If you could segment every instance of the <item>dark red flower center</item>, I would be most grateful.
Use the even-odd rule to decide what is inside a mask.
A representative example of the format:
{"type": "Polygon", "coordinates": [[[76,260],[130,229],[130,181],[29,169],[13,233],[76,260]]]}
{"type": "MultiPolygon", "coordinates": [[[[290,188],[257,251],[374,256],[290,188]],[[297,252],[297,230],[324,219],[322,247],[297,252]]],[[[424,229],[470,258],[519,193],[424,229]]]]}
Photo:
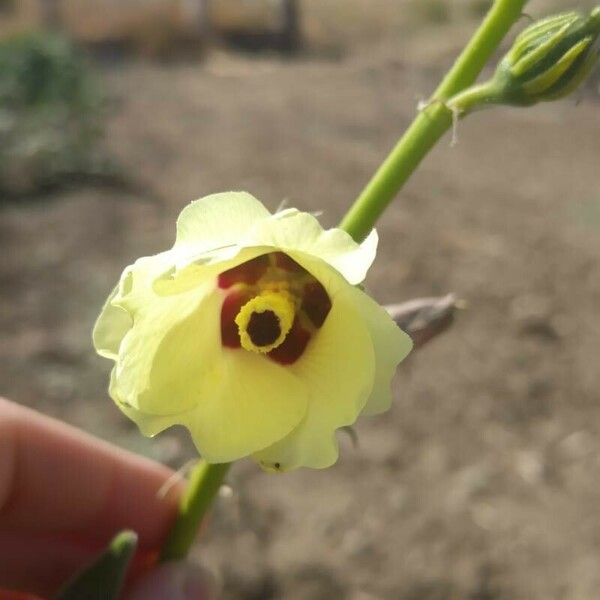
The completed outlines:
{"type": "Polygon", "coordinates": [[[282,365],[292,364],[300,358],[313,337],[324,324],[332,306],[330,298],[322,284],[305,269],[284,252],[273,252],[262,255],[226,271],[219,275],[218,284],[225,294],[221,312],[221,332],[222,344],[227,348],[252,350],[264,353],[270,359],[282,365]],[[244,327],[244,341],[242,345],[240,327],[244,327]],[[243,308],[244,318],[238,318],[243,308]],[[269,301],[273,301],[273,306],[269,306],[269,301]],[[286,324],[282,326],[281,317],[286,324]]]}

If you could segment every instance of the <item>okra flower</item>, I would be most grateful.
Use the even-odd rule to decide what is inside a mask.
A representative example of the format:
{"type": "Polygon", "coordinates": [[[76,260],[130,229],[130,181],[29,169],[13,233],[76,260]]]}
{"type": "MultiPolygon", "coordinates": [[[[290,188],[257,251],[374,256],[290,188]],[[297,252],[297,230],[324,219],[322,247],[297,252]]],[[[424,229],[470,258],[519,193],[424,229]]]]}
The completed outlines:
{"type": "Polygon", "coordinates": [[[212,463],[227,462],[251,455],[267,469],[286,470],[304,466],[323,469],[337,461],[336,429],[353,424],[360,414],[384,412],[390,405],[390,381],[399,362],[410,352],[411,342],[384,311],[358,287],[375,257],[377,240],[375,231],[360,245],[341,229],[323,230],[314,216],[291,209],[272,214],[250,194],[233,192],[208,196],[187,206],[178,217],[176,243],[166,252],[140,259],[126,268],[106,303],[94,329],[94,344],[99,354],[114,361],[109,390],[112,397],[123,412],[136,422],[143,434],[151,436],[175,424],[186,426],[203,458],[212,463]]]}

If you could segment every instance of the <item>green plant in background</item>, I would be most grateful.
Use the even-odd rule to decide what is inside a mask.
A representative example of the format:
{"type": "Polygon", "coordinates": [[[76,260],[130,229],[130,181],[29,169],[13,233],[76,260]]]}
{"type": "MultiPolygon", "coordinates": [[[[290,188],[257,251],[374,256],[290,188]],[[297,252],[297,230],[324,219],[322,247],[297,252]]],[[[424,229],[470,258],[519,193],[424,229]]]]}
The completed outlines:
{"type": "Polygon", "coordinates": [[[104,171],[106,161],[97,147],[103,133],[104,99],[99,82],[86,61],[72,43],[57,34],[31,33],[8,38],[0,43],[0,194],[4,196],[34,192],[80,174],[91,174],[104,171]]]}

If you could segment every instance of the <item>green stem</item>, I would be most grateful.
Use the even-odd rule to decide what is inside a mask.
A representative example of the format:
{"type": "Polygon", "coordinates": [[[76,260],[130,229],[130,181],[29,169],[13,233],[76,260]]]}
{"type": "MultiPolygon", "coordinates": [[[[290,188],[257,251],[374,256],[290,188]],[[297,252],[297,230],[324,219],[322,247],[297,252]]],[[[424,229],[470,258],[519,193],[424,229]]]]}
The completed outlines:
{"type": "Polygon", "coordinates": [[[188,485],[181,502],[176,520],[162,549],[160,557],[161,562],[182,559],[186,557],[196,538],[200,524],[216,495],[230,466],[230,463],[216,464],[209,464],[201,460],[194,468],[189,479],[188,485]]]}
{"type": "Polygon", "coordinates": [[[447,101],[446,105],[456,116],[461,118],[474,111],[484,109],[498,103],[498,98],[500,97],[500,93],[494,80],[490,80],[483,83],[472,86],[454,96],[447,101]]]}
{"type": "Polygon", "coordinates": [[[411,125],[383,163],[345,216],[340,227],[348,232],[356,241],[361,241],[367,236],[379,217],[423,159],[435,144],[452,125],[453,119],[452,111],[446,105],[446,101],[473,84],[483,68],[517,19],[521,16],[523,8],[527,0],[496,0],[483,22],[434,93],[428,107],[419,113],[411,125]]]}

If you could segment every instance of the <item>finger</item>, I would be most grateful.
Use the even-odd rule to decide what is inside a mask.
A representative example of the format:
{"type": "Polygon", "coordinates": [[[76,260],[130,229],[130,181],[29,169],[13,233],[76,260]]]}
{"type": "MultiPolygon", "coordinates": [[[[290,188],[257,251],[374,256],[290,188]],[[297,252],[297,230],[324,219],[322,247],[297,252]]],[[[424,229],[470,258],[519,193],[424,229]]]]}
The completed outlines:
{"type": "Polygon", "coordinates": [[[49,575],[71,575],[74,565],[82,564],[118,531],[126,527],[138,532],[141,550],[158,549],[174,517],[180,488],[176,486],[166,497],[160,497],[157,492],[172,473],[168,468],[113,447],[60,422],[0,399],[0,585],[19,583],[25,575],[31,584],[27,589],[40,591],[37,573],[44,571],[49,575]]]}
{"type": "MultiPolygon", "coordinates": [[[[0,533],[0,587],[39,594],[44,597],[51,596],[78,572],[93,561],[105,548],[105,543],[91,543],[86,540],[69,539],[55,536],[28,535],[0,533]]],[[[157,556],[156,552],[142,552],[137,553],[129,570],[131,575],[137,574],[138,578],[153,567],[157,556]]],[[[4,599],[0,592],[0,600],[4,599]]]]}

